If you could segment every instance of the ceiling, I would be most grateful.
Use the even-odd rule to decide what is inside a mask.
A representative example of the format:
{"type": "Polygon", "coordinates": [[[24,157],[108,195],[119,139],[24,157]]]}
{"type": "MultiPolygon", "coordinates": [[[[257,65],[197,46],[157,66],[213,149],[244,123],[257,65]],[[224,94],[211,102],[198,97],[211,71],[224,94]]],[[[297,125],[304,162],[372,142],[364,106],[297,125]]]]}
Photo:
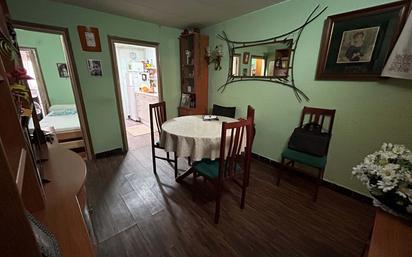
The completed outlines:
{"type": "Polygon", "coordinates": [[[197,27],[201,28],[257,10],[286,0],[115,0],[53,0],[56,1],[79,6],[100,11],[151,22],[162,25],[180,28],[191,27],[197,27]]]}

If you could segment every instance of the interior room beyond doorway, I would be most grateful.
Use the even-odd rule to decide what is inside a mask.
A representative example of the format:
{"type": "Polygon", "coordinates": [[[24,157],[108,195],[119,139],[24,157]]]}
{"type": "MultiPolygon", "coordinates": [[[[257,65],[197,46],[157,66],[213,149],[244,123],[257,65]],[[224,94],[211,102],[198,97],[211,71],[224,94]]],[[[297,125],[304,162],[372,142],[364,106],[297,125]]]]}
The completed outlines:
{"type": "Polygon", "coordinates": [[[159,85],[157,49],[154,47],[144,45],[120,43],[114,43],[115,52],[117,64],[118,79],[120,89],[123,115],[128,146],[130,150],[136,149],[150,144],[150,127],[149,104],[159,102],[159,85]]]}

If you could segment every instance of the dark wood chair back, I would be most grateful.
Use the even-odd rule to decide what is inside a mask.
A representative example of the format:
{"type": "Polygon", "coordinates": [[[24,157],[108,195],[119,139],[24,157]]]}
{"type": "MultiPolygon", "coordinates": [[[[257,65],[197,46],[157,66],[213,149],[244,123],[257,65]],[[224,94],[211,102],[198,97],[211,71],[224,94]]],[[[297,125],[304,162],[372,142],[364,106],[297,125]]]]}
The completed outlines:
{"type": "Polygon", "coordinates": [[[156,127],[160,138],[160,135],[162,131],[162,124],[167,120],[166,111],[166,103],[164,101],[157,103],[153,104],[149,104],[150,120],[150,127],[151,131],[152,143],[154,143],[154,135],[155,131],[154,128],[156,127]]]}
{"type": "Polygon", "coordinates": [[[235,118],[236,108],[237,107],[228,107],[222,106],[215,104],[213,104],[212,112],[212,116],[213,115],[223,116],[231,118],[235,118]]]}
{"type": "Polygon", "coordinates": [[[330,133],[331,135],[334,122],[335,114],[336,110],[332,109],[325,109],[310,107],[305,106],[302,111],[300,122],[300,127],[301,127],[310,122],[319,124],[325,132],[330,133]]]}
{"type": "Polygon", "coordinates": [[[241,119],[240,121],[228,123],[224,122],[223,121],[222,126],[220,152],[219,167],[219,180],[226,178],[237,176],[241,171],[245,177],[249,178],[251,156],[252,138],[252,121],[241,119]],[[245,146],[244,154],[242,154],[243,150],[242,146],[245,146]]]}
{"type": "Polygon", "coordinates": [[[256,131],[254,119],[255,117],[255,109],[250,105],[248,105],[247,114],[247,119],[250,119],[252,122],[252,140],[253,142],[255,137],[256,131]]]}

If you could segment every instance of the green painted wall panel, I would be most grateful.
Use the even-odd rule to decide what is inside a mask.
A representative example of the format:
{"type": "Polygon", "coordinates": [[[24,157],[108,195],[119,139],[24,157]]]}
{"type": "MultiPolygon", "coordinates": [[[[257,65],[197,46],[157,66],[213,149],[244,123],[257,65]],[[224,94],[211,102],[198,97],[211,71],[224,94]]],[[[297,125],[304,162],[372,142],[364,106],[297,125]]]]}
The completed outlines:
{"type": "Polygon", "coordinates": [[[43,76],[51,105],[60,104],[74,104],[74,97],[70,80],[69,78],[60,78],[57,68],[57,63],[66,63],[66,61],[60,36],[55,34],[43,33],[17,29],[16,31],[20,47],[25,47],[36,48],[40,65],[42,70],[43,76]]]}
{"type": "Polygon", "coordinates": [[[180,90],[179,55],[179,48],[178,37],[181,30],[100,12],[47,0],[9,0],[7,2],[13,19],[30,22],[64,27],[68,28],[78,72],[89,124],[94,151],[97,153],[121,147],[122,142],[119,121],[116,104],[115,93],[107,35],[111,35],[160,43],[160,65],[163,84],[163,91],[164,99],[167,103],[167,109],[169,117],[176,116],[180,90]],[[102,52],[97,53],[82,51],[77,30],[77,25],[95,26],[99,29],[102,48],[102,52]],[[103,77],[93,77],[88,74],[87,65],[87,59],[102,59],[103,77]]]}
{"type": "Polygon", "coordinates": [[[295,75],[296,85],[310,97],[310,103],[297,103],[292,90],[275,84],[264,82],[241,82],[229,85],[224,93],[218,93],[217,88],[225,82],[229,62],[226,47],[221,71],[214,71],[210,66],[209,73],[209,105],[214,103],[239,107],[238,116],[245,116],[247,105],[251,103],[256,109],[256,119],[257,133],[254,148],[254,152],[274,160],[280,160],[281,151],[286,145],[291,132],[298,124],[301,110],[304,105],[337,109],[334,131],[329,153],[329,158],[325,176],[326,180],[362,193],[366,193],[365,188],[355,179],[351,179],[351,168],[362,160],[365,155],[374,151],[384,142],[402,143],[412,148],[412,81],[391,79],[374,82],[315,81],[315,74],[324,20],[327,16],[389,2],[382,0],[349,0],[345,1],[335,0],[307,1],[291,0],[205,28],[201,31],[209,35],[211,47],[225,43],[217,38],[216,34],[224,30],[230,39],[240,41],[264,39],[287,32],[303,23],[307,16],[318,3],[330,8],[304,30],[296,52],[295,75]]]}

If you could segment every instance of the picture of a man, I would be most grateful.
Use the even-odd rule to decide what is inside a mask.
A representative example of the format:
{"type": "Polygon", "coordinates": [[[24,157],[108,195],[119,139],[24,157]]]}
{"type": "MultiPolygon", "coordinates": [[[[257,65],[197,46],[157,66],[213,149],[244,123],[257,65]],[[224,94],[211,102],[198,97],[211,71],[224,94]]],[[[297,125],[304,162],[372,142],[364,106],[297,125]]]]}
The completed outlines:
{"type": "Polygon", "coordinates": [[[361,31],[356,33],[353,36],[350,47],[346,50],[346,54],[345,55],[348,60],[352,62],[356,62],[360,61],[361,57],[362,55],[363,57],[362,49],[364,42],[364,40],[365,34],[361,31]]]}

